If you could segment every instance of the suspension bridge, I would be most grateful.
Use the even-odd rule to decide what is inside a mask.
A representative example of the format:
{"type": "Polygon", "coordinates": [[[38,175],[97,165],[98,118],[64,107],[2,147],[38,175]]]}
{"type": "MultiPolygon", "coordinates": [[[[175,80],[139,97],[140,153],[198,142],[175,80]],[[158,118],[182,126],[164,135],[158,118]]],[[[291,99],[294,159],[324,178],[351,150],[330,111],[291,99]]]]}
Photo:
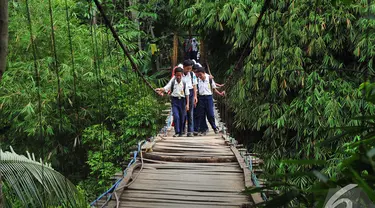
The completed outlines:
{"type": "Polygon", "coordinates": [[[200,208],[221,207],[225,208],[248,207],[264,202],[267,196],[256,193],[249,196],[242,193],[246,187],[261,187],[259,181],[255,176],[262,161],[253,154],[248,153],[242,146],[237,144],[236,140],[227,135],[225,125],[221,120],[219,114],[215,109],[216,121],[221,126],[221,134],[214,134],[212,130],[206,136],[186,137],[172,137],[173,133],[171,126],[172,114],[168,114],[165,127],[158,136],[149,141],[139,143],[138,150],[134,152],[133,158],[126,169],[121,173],[115,175],[117,180],[111,188],[90,204],[94,207],[140,207],[144,208],[153,207],[195,207],[200,208]]]}
{"type": "MultiPolygon", "coordinates": [[[[154,207],[252,207],[267,200],[265,193],[244,194],[243,191],[248,187],[261,187],[261,182],[256,178],[256,173],[260,172],[259,165],[262,161],[254,154],[249,152],[233,138],[229,136],[225,124],[220,117],[219,113],[215,107],[215,119],[221,130],[219,134],[211,132],[204,136],[186,137],[172,137],[173,132],[171,125],[173,116],[170,107],[167,102],[165,112],[168,112],[165,125],[160,134],[148,141],[139,142],[137,150],[133,152],[133,157],[126,169],[114,176],[115,180],[112,187],[95,199],[90,205],[94,207],[140,207],[145,208],[154,207]]],[[[107,26],[129,62],[133,71],[138,74],[142,82],[155,92],[153,87],[137,67],[123,43],[112,26],[99,2],[95,0],[95,3],[107,26]]],[[[52,8],[49,1],[51,29],[51,40],[53,59],[53,66],[56,72],[58,84],[57,89],[57,103],[62,127],[62,100],[56,44],[54,36],[52,8]]],[[[36,86],[41,89],[39,70],[37,62],[37,48],[33,38],[33,31],[28,4],[26,0],[27,17],[30,34],[36,81],[36,86]]],[[[74,58],[70,30],[68,26],[68,33],[74,79],[74,97],[76,96],[76,73],[74,69],[74,58]]],[[[96,69],[100,99],[104,99],[101,91],[102,84],[100,74],[100,69],[96,69]]],[[[38,104],[39,120],[41,117],[41,101],[40,94],[38,90],[38,104]]],[[[97,48],[95,36],[93,35],[94,52],[97,48]]],[[[67,24],[70,25],[67,5],[67,24]]],[[[96,66],[98,54],[95,54],[94,61],[96,66]]],[[[72,106],[78,109],[74,98],[72,106]]],[[[103,126],[103,116],[101,116],[101,123],[103,126]]],[[[94,35],[95,27],[91,26],[94,35]]],[[[40,127],[40,135],[43,135],[40,127]]]]}

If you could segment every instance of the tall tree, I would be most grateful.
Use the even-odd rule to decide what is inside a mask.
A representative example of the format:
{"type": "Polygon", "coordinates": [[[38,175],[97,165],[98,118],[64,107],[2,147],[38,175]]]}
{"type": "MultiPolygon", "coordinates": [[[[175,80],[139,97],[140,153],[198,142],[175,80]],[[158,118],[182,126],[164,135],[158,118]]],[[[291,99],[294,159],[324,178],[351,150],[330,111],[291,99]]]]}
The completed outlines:
{"type": "Polygon", "coordinates": [[[0,81],[1,81],[3,73],[4,73],[6,66],[7,44],[8,46],[8,0],[0,0],[0,81]]]}

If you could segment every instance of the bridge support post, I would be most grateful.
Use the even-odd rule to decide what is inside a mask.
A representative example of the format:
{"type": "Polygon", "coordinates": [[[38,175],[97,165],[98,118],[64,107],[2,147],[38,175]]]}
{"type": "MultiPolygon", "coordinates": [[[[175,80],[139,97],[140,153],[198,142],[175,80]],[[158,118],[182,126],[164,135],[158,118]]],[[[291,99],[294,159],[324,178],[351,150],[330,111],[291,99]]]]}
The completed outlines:
{"type": "Polygon", "coordinates": [[[173,43],[173,49],[172,60],[171,58],[172,63],[170,64],[172,64],[171,68],[173,69],[177,64],[178,54],[178,36],[177,32],[174,32],[173,43]]]}

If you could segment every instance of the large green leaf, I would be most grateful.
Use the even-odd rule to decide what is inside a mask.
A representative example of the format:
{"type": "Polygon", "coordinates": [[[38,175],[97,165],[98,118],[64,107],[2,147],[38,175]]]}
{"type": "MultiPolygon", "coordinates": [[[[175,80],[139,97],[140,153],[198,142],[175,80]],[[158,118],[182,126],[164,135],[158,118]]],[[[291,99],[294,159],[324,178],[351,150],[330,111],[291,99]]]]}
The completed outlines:
{"type": "Polygon", "coordinates": [[[7,206],[10,206],[10,201],[15,199],[22,203],[23,206],[28,207],[42,207],[53,206],[74,207],[86,207],[85,203],[75,186],[66,178],[61,174],[53,169],[49,164],[36,161],[34,156],[27,153],[28,157],[15,153],[11,147],[11,151],[2,151],[0,148],[0,172],[4,184],[6,188],[4,194],[7,206]]]}

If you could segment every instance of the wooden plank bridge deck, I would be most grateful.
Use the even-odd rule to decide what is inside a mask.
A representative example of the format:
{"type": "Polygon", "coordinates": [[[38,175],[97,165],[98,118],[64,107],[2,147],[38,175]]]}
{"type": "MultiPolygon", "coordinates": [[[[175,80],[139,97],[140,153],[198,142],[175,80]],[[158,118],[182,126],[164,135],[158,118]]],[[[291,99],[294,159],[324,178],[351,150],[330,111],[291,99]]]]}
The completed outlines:
{"type": "MultiPolygon", "coordinates": [[[[261,202],[261,198],[259,194],[254,194],[251,196],[246,196],[241,193],[247,186],[252,185],[250,173],[243,163],[236,148],[227,144],[221,134],[214,134],[212,130],[205,136],[185,137],[172,137],[173,128],[164,137],[158,136],[154,142],[144,145],[142,153],[143,165],[139,162],[131,166],[127,175],[123,180],[115,192],[116,193],[105,207],[128,207],[151,208],[149,207],[162,208],[183,208],[188,207],[203,208],[220,207],[218,208],[251,207],[252,204],[261,202]]],[[[102,207],[104,199],[97,203],[96,207],[102,207]]]]}

